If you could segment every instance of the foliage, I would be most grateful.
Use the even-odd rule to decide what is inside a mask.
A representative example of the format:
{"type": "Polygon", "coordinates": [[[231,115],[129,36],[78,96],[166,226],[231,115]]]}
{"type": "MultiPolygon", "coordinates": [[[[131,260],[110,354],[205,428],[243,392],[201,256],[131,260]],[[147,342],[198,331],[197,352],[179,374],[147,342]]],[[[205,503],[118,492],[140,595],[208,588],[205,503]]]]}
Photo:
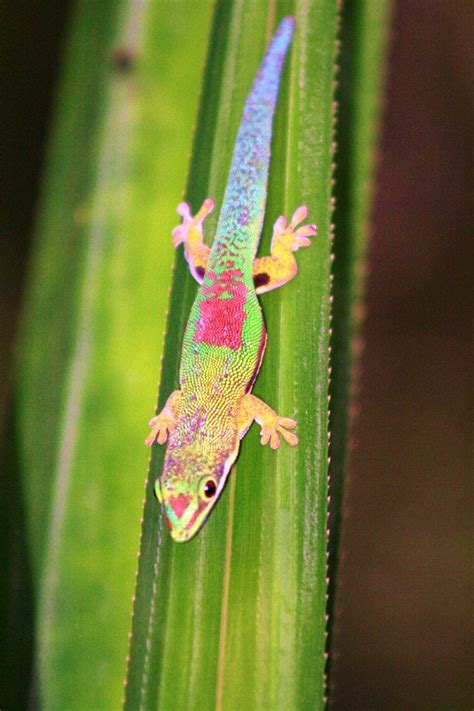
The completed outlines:
{"type": "MultiPolygon", "coordinates": [[[[162,467],[163,449],[154,448],[146,489],[125,698],[126,708],[323,708],[325,688],[329,347],[335,55],[338,18],[337,0],[217,0],[211,27],[211,0],[143,3],[132,0],[79,1],[71,25],[45,177],[19,350],[16,404],[19,473],[24,491],[27,542],[33,571],[33,592],[37,609],[36,642],[39,698],[44,709],[116,708],[121,697],[147,453],[142,443],[153,408],[153,392],[163,351],[159,406],[178,383],[179,345],[196,287],[178,250],[172,279],[173,248],[169,237],[183,184],[209,30],[210,39],[186,194],[194,209],[209,195],[220,205],[242,105],[272,32],[281,16],[294,14],[298,30],[283,77],[274,129],[269,197],[260,254],[268,253],[272,223],[279,214],[290,214],[298,204],[306,204],[320,232],[309,249],[298,253],[299,278],[261,299],[270,340],[254,392],[280,411],[298,420],[299,447],[274,452],[260,446],[257,427],[250,429],[221,501],[201,533],[191,543],[176,545],[168,536],[151,488],[162,467]]],[[[373,113],[352,108],[353,124],[371,131],[373,113]]],[[[333,327],[348,345],[348,310],[341,319],[336,311],[333,327]]],[[[352,279],[354,247],[336,244],[338,256],[349,255],[348,280],[352,279]]],[[[379,76],[380,67],[364,65],[356,76],[379,76]]],[[[368,33],[381,40],[380,27],[361,21],[368,33]]],[[[363,140],[350,174],[365,157],[363,140]]],[[[363,221],[354,219],[352,239],[356,239],[363,221]]],[[[345,418],[346,396],[334,404],[345,418]]],[[[208,221],[207,237],[211,239],[216,213],[208,221]]]]}

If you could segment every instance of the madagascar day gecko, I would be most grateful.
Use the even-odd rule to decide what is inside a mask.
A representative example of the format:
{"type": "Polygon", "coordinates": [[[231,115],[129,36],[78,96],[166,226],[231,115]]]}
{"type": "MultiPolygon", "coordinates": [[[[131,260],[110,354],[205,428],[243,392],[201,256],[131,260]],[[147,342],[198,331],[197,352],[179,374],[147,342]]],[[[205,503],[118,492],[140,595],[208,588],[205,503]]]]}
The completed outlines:
{"type": "Polygon", "coordinates": [[[293,419],[282,417],[250,392],[262,362],[267,336],[257,295],[281,286],[297,274],[297,265],[292,253],[311,244],[308,238],[317,234],[315,225],[298,226],[307,216],[306,206],[297,207],[289,224],[283,215],[275,222],[270,257],[255,258],[264,219],[269,169],[272,125],[281,71],[294,29],[294,18],[286,17],[281,21],[262,63],[246,102],[236,142],[222,208],[212,249],[203,243],[203,220],[215,208],[213,199],[206,199],[196,215],[192,216],[189,205],[183,202],[176,208],[183,222],[172,231],[174,246],[184,243],[184,253],[192,275],[200,285],[185,330],[180,367],[180,388],[170,395],[161,413],[150,421],[151,431],[145,442],[149,445],[168,442],[163,471],[155,486],[155,493],[162,506],[171,535],[177,541],[188,541],[201,528],[218,499],[239,450],[240,441],[255,419],[261,427],[261,443],[277,450],[281,435],[292,447],[298,443],[293,419]]]}

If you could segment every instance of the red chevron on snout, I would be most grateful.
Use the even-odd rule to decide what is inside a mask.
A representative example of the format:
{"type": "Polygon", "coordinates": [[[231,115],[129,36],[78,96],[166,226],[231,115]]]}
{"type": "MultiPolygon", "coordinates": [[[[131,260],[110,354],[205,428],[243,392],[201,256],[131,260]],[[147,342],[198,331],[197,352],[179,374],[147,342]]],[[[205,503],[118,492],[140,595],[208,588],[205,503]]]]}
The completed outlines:
{"type": "Polygon", "coordinates": [[[192,497],[189,495],[187,496],[181,493],[177,497],[170,496],[168,500],[177,518],[181,518],[184,513],[187,509],[190,501],[192,497]]]}

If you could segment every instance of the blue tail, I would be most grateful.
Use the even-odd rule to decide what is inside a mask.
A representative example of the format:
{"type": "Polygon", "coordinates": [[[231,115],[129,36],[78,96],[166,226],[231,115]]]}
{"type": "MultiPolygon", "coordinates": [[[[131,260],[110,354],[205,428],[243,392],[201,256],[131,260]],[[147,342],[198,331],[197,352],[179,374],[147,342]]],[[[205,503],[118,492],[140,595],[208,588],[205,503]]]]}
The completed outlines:
{"type": "Polygon", "coordinates": [[[241,251],[250,264],[256,251],[263,224],[267,190],[273,117],[278,93],[281,72],[295,26],[293,17],[285,17],[277,29],[259,69],[246,102],[240,127],[238,133],[214,243],[216,251],[219,242],[221,251],[224,244],[228,249],[241,251]]]}

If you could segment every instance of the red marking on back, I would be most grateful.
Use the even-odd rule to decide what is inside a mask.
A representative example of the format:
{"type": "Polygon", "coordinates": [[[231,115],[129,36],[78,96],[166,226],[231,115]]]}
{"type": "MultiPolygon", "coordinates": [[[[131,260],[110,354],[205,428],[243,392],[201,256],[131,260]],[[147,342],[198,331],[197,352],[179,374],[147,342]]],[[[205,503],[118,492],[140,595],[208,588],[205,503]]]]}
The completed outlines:
{"type": "Polygon", "coordinates": [[[205,278],[210,278],[213,283],[205,288],[202,293],[206,298],[199,304],[200,314],[193,341],[200,342],[205,342],[211,345],[224,346],[237,350],[242,346],[242,328],[246,315],[244,309],[247,291],[247,287],[242,280],[243,274],[240,269],[225,270],[218,274],[209,271],[205,278]]]}
{"type": "Polygon", "coordinates": [[[168,500],[177,517],[177,518],[181,518],[184,513],[188,507],[190,501],[192,497],[189,495],[187,496],[181,493],[176,497],[170,496],[168,500]]]}

